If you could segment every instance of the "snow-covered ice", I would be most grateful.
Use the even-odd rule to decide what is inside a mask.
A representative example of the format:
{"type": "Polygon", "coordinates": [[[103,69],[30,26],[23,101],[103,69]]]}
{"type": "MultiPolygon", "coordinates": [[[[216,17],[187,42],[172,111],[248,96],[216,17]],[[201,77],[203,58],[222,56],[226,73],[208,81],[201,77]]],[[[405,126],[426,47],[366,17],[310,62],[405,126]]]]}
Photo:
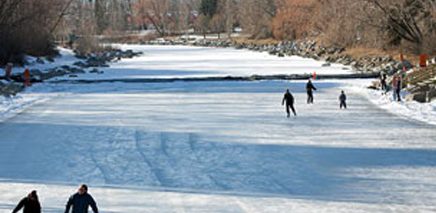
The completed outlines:
{"type": "Polygon", "coordinates": [[[255,52],[244,50],[238,50],[231,48],[215,48],[184,46],[135,45],[115,45],[123,49],[131,49],[144,52],[142,56],[124,60],[111,64],[111,67],[102,69],[106,74],[100,75],[90,73],[79,75],[79,77],[73,79],[108,79],[131,78],[179,78],[188,77],[235,76],[267,75],[284,74],[311,74],[316,71],[319,74],[348,74],[351,72],[349,67],[337,64],[327,67],[322,67],[323,63],[315,60],[296,56],[282,58],[264,53],[255,52]]]}
{"type": "MultiPolygon", "coordinates": [[[[179,208],[190,211],[200,210],[202,206],[189,206],[184,201],[184,194],[188,194],[186,199],[205,196],[211,199],[230,199],[232,204],[225,208],[234,211],[244,211],[243,204],[238,204],[237,199],[255,200],[252,196],[259,197],[259,202],[264,198],[278,209],[301,202],[307,205],[334,202],[340,209],[355,204],[357,208],[386,210],[386,206],[398,205],[417,210],[435,209],[436,188],[433,183],[436,177],[435,130],[433,126],[396,116],[376,107],[361,94],[349,92],[349,111],[338,111],[337,96],[341,87],[341,82],[330,81],[316,82],[320,90],[315,99],[317,105],[309,106],[305,104],[304,82],[263,81],[259,82],[235,82],[151,84],[58,85],[68,88],[69,94],[58,95],[53,99],[34,106],[0,126],[0,133],[3,137],[0,161],[1,178],[9,181],[37,183],[56,192],[57,186],[49,183],[60,183],[60,188],[67,190],[66,184],[85,182],[99,187],[105,192],[105,186],[136,188],[169,197],[176,196],[180,200],[180,204],[166,203],[166,208],[179,208]],[[283,90],[289,86],[297,99],[298,118],[286,119],[280,103],[283,90]],[[160,190],[176,192],[167,194],[160,190]]],[[[153,211],[148,206],[155,205],[155,199],[141,201],[143,211],[153,211]]],[[[49,209],[62,208],[63,202],[47,201],[49,209]]],[[[103,203],[110,203],[111,199],[102,194],[98,197],[103,203]]],[[[4,205],[9,207],[16,199],[9,198],[4,205]]],[[[130,196],[137,198],[138,194],[132,191],[130,196]]],[[[109,204],[105,210],[113,211],[109,204]]],[[[217,211],[222,210],[220,205],[215,207],[217,211]]]]}
{"type": "MultiPolygon", "coordinates": [[[[10,212],[16,202],[31,189],[38,189],[45,212],[62,212],[66,200],[79,183],[88,183],[103,212],[436,212],[436,128],[432,125],[392,113],[379,107],[368,99],[367,91],[350,86],[349,80],[314,81],[319,90],[315,95],[315,105],[306,105],[305,81],[207,82],[63,84],[41,84],[23,94],[36,97],[48,97],[45,101],[36,103],[0,124],[0,212],[10,212]],[[298,117],[287,119],[280,101],[287,87],[295,94],[298,117]],[[338,96],[343,88],[347,92],[349,110],[339,110],[338,96]]],[[[230,73],[235,65],[211,58],[221,49],[202,50],[203,58],[211,57],[204,68],[213,67],[223,73],[230,73]]],[[[188,73],[195,69],[174,55],[175,62],[167,61],[173,69],[188,73]]],[[[272,58],[259,59],[259,63],[274,70],[272,58]]],[[[123,77],[122,67],[131,64],[123,61],[113,75],[123,77]]],[[[182,47],[174,47],[180,56],[192,54],[182,47]]],[[[138,62],[131,63],[139,69],[138,62]]],[[[142,68],[146,74],[148,68],[142,68]]]]}

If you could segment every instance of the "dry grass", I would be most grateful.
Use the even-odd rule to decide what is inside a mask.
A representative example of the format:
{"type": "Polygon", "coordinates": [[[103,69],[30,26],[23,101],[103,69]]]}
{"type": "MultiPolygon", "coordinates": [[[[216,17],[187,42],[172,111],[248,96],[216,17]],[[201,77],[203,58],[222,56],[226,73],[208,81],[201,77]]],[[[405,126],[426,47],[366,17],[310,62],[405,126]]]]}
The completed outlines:
{"type": "MultiPolygon", "coordinates": [[[[354,58],[371,57],[382,57],[389,56],[398,61],[400,60],[400,51],[396,50],[385,50],[373,48],[357,47],[353,47],[351,48],[347,48],[345,52],[342,54],[346,54],[349,55],[354,58]]],[[[404,53],[404,59],[409,61],[413,64],[417,64],[419,61],[419,56],[417,55],[412,54],[408,53],[404,53]]]]}
{"type": "Polygon", "coordinates": [[[392,56],[391,53],[386,52],[388,51],[379,50],[381,49],[369,48],[360,47],[357,47],[353,48],[347,48],[345,52],[343,53],[351,56],[354,58],[358,58],[365,57],[370,56],[368,57],[386,56],[392,56]]]}
{"type": "Polygon", "coordinates": [[[280,40],[272,39],[274,38],[262,39],[253,39],[242,37],[238,37],[240,38],[234,38],[231,40],[239,44],[248,44],[265,45],[272,45],[280,43],[280,40]]]}

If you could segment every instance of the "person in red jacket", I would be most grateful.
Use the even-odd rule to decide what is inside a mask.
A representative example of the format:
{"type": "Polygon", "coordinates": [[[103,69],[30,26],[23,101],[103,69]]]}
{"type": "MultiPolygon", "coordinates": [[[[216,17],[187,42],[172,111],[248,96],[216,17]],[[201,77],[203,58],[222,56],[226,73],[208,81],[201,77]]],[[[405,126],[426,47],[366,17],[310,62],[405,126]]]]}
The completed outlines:
{"type": "Polygon", "coordinates": [[[28,194],[28,196],[24,198],[20,201],[16,207],[12,212],[12,213],[16,213],[23,209],[23,213],[41,213],[41,206],[38,199],[37,193],[36,191],[32,191],[32,192],[28,194]]]}
{"type": "Polygon", "coordinates": [[[25,69],[23,76],[24,78],[24,86],[28,87],[31,86],[31,81],[30,77],[31,78],[29,69],[25,69]]]}

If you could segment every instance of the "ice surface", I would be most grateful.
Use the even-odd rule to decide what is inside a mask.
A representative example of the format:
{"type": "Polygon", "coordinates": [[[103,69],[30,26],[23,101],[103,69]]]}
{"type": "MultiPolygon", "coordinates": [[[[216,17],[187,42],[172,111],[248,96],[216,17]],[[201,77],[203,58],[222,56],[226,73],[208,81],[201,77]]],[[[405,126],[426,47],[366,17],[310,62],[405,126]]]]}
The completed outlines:
{"type": "MultiPolygon", "coordinates": [[[[167,201],[165,208],[199,211],[206,206],[190,206],[183,200],[204,199],[213,203],[221,199],[231,203],[224,209],[235,211],[249,211],[243,207],[252,208],[253,203],[265,201],[279,210],[289,205],[311,205],[314,209],[320,203],[330,203],[342,210],[351,205],[357,208],[385,210],[386,206],[399,205],[415,210],[432,209],[435,204],[436,153],[434,152],[436,132],[434,126],[396,116],[378,108],[359,93],[349,92],[349,110],[339,111],[337,101],[342,81],[323,81],[315,83],[320,90],[315,97],[315,105],[305,105],[304,82],[263,81],[259,82],[214,82],[155,84],[134,84],[60,85],[68,94],[51,94],[56,98],[34,106],[15,117],[0,125],[1,145],[0,170],[1,178],[16,183],[24,182],[39,183],[34,187],[59,193],[55,188],[59,187],[68,192],[68,184],[85,182],[99,187],[99,198],[109,212],[118,208],[104,193],[116,193],[116,189],[104,189],[108,186],[115,186],[125,193],[128,187],[135,188],[145,195],[148,191],[170,199],[174,196],[181,201],[178,205],[167,201]],[[287,119],[280,104],[283,91],[289,87],[295,93],[298,118],[287,119]],[[49,183],[62,183],[58,187],[49,183]],[[161,190],[176,192],[166,193],[161,190]]],[[[152,199],[136,203],[141,204],[144,211],[151,211],[149,205],[164,205],[159,201],[152,199]]],[[[63,203],[47,200],[49,209],[62,208],[63,203]]],[[[4,206],[12,205],[16,198],[16,194],[6,199],[4,206]]],[[[222,205],[210,205],[211,210],[222,211],[222,205]]],[[[131,191],[132,201],[140,195],[131,191]]]]}
{"type": "MultiPolygon", "coordinates": [[[[103,212],[432,212],[436,211],[436,130],[435,126],[382,109],[368,98],[367,91],[360,88],[362,81],[316,81],[315,105],[306,105],[305,81],[209,82],[63,84],[41,83],[19,95],[29,105],[18,108],[14,117],[6,116],[0,126],[0,212],[10,212],[17,201],[32,189],[39,190],[45,212],[62,212],[66,200],[79,183],[88,183],[103,212]],[[283,93],[288,87],[295,94],[298,117],[287,119],[281,103],[283,93]],[[343,88],[347,92],[349,110],[339,110],[338,95],[343,88]]],[[[202,69],[205,75],[212,75],[212,70],[217,70],[218,75],[233,73],[239,74],[256,72],[261,68],[281,73],[286,69],[280,66],[300,67],[302,72],[320,66],[309,63],[287,62],[265,55],[253,62],[247,55],[255,53],[225,49],[212,49],[184,47],[147,47],[151,61],[143,62],[138,58],[123,61],[109,69],[107,77],[159,76],[164,77],[197,75],[202,69]],[[178,71],[149,76],[149,70],[164,70],[171,67],[178,71]],[[228,58],[213,60],[218,52],[231,52],[228,58]],[[131,69],[138,69],[138,73],[132,74],[131,69]],[[203,57],[200,63],[194,56],[203,57]]],[[[341,68],[332,68],[334,72],[343,72],[341,68]]],[[[17,102],[9,106],[22,106],[17,102]]]]}

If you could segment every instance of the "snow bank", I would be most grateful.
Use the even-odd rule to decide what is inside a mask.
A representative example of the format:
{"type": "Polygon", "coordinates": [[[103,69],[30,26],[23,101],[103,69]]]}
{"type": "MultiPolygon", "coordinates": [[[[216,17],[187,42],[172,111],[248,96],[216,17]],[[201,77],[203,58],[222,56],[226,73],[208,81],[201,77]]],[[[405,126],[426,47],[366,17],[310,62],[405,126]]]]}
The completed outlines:
{"type": "MultiPolygon", "coordinates": [[[[37,62],[37,58],[29,56],[27,56],[27,59],[29,63],[30,64],[23,67],[14,67],[12,71],[14,73],[21,73],[23,72],[25,68],[34,69],[38,69],[42,71],[53,68],[65,65],[69,65],[69,66],[73,65],[74,62],[80,61],[81,60],[76,58],[74,53],[72,50],[60,47],[58,47],[58,50],[60,55],[56,57],[55,57],[53,62],[51,62],[42,58],[41,58],[44,62],[45,63],[41,64],[37,62]]],[[[2,70],[1,75],[5,72],[2,70]]]]}
{"type": "Polygon", "coordinates": [[[346,83],[347,87],[352,90],[359,92],[364,95],[373,103],[379,107],[391,113],[402,117],[419,121],[431,124],[436,126],[436,100],[431,103],[421,103],[414,101],[406,101],[405,98],[406,92],[402,92],[403,101],[400,102],[394,101],[392,92],[388,92],[387,94],[382,94],[382,91],[367,89],[368,85],[371,85],[371,81],[374,81],[375,79],[371,80],[355,80],[346,83]]]}
{"type": "Polygon", "coordinates": [[[370,100],[382,108],[399,115],[431,124],[436,125],[436,100],[431,103],[421,103],[414,101],[405,101],[399,102],[393,101],[392,94],[393,93],[389,93],[383,96],[380,91],[368,91],[368,95],[370,100]]]}

